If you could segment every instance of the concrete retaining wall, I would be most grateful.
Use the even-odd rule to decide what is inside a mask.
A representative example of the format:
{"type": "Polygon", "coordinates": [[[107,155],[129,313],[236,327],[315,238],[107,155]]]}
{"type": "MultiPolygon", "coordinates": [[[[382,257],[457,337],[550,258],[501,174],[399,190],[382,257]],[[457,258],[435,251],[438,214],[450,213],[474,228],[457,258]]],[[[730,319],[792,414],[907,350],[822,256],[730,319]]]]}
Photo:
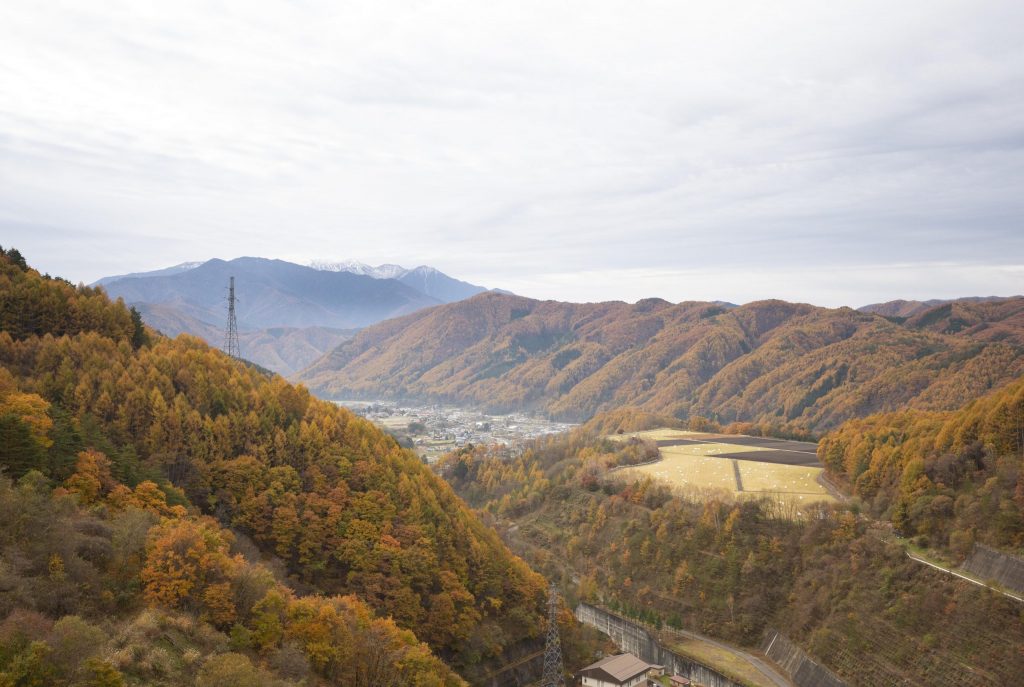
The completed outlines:
{"type": "Polygon", "coordinates": [[[641,626],[625,618],[588,604],[580,604],[575,611],[576,617],[579,621],[597,629],[610,637],[620,649],[633,654],[650,663],[663,665],[669,674],[677,674],[689,678],[694,684],[709,687],[744,687],[714,670],[690,659],[683,657],[664,647],[641,626]]]}
{"type": "Polygon", "coordinates": [[[769,631],[765,638],[761,648],[770,659],[784,670],[798,687],[846,687],[845,683],[823,666],[810,659],[805,652],[782,635],[775,631],[769,631]]]}
{"type": "Polygon", "coordinates": [[[997,551],[986,546],[978,544],[961,567],[965,571],[985,581],[994,580],[1007,589],[1020,595],[1024,595],[1024,561],[1017,557],[997,551]]]}

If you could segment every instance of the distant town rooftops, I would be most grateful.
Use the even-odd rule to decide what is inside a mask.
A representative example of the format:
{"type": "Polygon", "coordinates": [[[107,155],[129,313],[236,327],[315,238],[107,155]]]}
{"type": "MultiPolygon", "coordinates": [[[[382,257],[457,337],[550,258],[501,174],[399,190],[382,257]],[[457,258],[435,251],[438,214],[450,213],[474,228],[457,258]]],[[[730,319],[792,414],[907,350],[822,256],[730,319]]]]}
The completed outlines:
{"type": "Polygon", "coordinates": [[[648,663],[630,653],[625,653],[606,657],[581,669],[578,673],[578,677],[588,677],[608,682],[624,683],[639,675],[645,674],[652,668],[661,670],[661,666],[648,663]]]}

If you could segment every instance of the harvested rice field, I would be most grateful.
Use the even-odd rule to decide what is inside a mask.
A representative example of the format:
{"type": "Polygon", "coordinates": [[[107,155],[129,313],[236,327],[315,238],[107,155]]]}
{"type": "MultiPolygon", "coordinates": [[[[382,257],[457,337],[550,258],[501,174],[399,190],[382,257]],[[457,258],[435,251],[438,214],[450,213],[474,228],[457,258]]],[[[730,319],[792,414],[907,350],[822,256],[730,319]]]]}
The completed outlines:
{"type": "Polygon", "coordinates": [[[622,478],[649,476],[684,488],[725,490],[738,498],[768,496],[788,505],[797,507],[815,502],[836,500],[818,480],[823,470],[814,455],[814,444],[803,442],[784,442],[771,439],[690,432],[665,429],[630,434],[658,442],[661,460],[655,463],[621,469],[622,478]]]}

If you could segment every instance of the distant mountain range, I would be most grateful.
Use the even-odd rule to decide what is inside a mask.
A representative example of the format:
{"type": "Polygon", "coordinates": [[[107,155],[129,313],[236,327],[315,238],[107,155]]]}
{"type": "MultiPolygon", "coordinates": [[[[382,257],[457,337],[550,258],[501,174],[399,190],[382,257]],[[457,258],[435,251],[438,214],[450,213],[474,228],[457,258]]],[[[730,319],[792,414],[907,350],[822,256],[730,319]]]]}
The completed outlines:
{"type": "Polygon", "coordinates": [[[221,345],[227,316],[226,289],[230,276],[235,278],[237,301],[236,309],[243,356],[285,376],[303,368],[347,338],[358,328],[482,292],[486,289],[455,279],[425,265],[409,270],[393,264],[374,268],[358,263],[318,263],[316,267],[263,258],[245,257],[227,261],[218,259],[186,263],[155,271],[106,277],[95,283],[105,288],[108,294],[138,308],[148,324],[170,336],[185,332],[199,336],[216,346],[221,345]]]}
{"type": "Polygon", "coordinates": [[[969,299],[936,305],[902,321],[848,308],[833,309],[776,301],[761,301],[739,306],[701,302],[670,303],[660,300],[574,304],[487,293],[466,300],[425,310],[365,328],[298,376],[321,396],[404,399],[472,405],[499,411],[534,409],[562,419],[581,420],[604,410],[630,405],[683,418],[706,416],[722,422],[747,421],[819,433],[850,418],[908,406],[926,409],[952,409],[1024,373],[1024,297],[985,301],[969,299]]]}
{"type": "Polygon", "coordinates": [[[141,272],[103,277],[92,284],[92,286],[103,286],[115,281],[131,278],[142,278],[172,275],[191,270],[204,264],[201,260],[198,262],[187,262],[161,269],[145,272],[141,272]]]}
{"type": "Polygon", "coordinates": [[[960,303],[973,303],[996,302],[1008,299],[1005,297],[988,296],[990,297],[968,297],[956,299],[933,299],[924,301],[899,299],[882,303],[868,304],[857,309],[862,312],[870,312],[889,317],[909,318],[938,306],[955,302],[960,303]]]}

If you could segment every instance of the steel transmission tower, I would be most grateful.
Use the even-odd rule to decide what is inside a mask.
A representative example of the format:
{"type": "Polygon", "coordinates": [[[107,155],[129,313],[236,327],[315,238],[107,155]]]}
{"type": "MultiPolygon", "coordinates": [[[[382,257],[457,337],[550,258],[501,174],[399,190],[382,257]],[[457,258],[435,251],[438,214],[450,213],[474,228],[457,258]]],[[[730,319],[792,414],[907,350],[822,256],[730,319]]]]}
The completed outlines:
{"type": "Polygon", "coordinates": [[[554,585],[551,585],[549,595],[549,611],[548,626],[544,659],[543,675],[541,681],[541,687],[564,687],[564,669],[557,622],[558,600],[558,595],[554,585]]]}
{"type": "Polygon", "coordinates": [[[228,301],[228,319],[225,336],[224,352],[232,358],[240,358],[240,348],[238,339],[237,324],[235,308],[236,301],[234,283],[234,276],[230,277],[228,301]]]}

